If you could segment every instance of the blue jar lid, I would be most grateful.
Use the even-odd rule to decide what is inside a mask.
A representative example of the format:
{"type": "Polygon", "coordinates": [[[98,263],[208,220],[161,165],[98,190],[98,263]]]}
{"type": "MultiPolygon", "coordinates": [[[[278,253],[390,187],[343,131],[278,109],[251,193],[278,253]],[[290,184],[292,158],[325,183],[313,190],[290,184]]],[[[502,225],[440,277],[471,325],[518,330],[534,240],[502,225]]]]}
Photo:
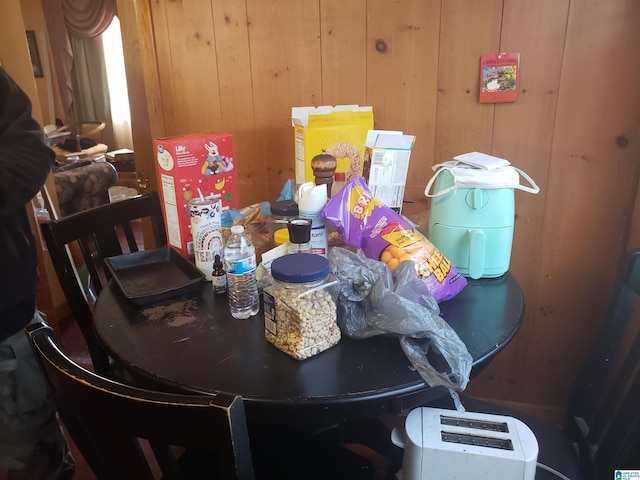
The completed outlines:
{"type": "Polygon", "coordinates": [[[280,200],[282,201],[277,201],[270,204],[270,210],[272,215],[282,216],[285,217],[298,216],[299,212],[297,203],[293,200],[280,200]]]}
{"type": "Polygon", "coordinates": [[[302,283],[311,282],[324,279],[328,275],[330,270],[328,259],[321,255],[305,253],[295,253],[282,256],[273,261],[271,265],[271,273],[274,279],[279,281],[291,283],[302,283]]]}

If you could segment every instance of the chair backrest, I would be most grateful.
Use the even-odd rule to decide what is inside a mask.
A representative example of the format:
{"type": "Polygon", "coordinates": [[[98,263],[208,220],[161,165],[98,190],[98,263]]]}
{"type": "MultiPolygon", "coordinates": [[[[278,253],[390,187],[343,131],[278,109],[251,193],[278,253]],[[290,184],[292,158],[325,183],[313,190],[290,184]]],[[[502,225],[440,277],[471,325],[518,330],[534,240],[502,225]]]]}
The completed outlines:
{"type": "Polygon", "coordinates": [[[167,245],[167,240],[161,206],[157,193],[151,192],[144,195],[133,197],[117,202],[99,206],[52,221],[40,224],[42,233],[60,284],[73,315],[82,333],[90,354],[94,369],[98,374],[107,375],[110,369],[110,363],[107,355],[99,344],[93,328],[92,297],[98,295],[108,279],[108,272],[105,268],[103,258],[139,251],[136,231],[141,231],[141,219],[150,219],[154,243],[157,248],[167,245]],[[70,246],[78,245],[90,282],[90,289],[83,285],[70,246]]]}
{"type": "Polygon", "coordinates": [[[86,122],[78,124],[76,127],[77,132],[76,133],[79,138],[90,138],[97,143],[101,143],[103,139],[103,133],[106,126],[104,122],[97,122],[86,122]]]}
{"type": "Polygon", "coordinates": [[[640,455],[640,248],[627,253],[614,292],[607,317],[594,347],[584,364],[573,387],[567,408],[566,429],[578,448],[585,474],[592,474],[594,478],[610,478],[614,469],[637,468],[640,455]]]}
{"type": "Polygon", "coordinates": [[[138,443],[139,438],[146,439],[151,447],[157,464],[166,480],[183,478],[172,447],[182,446],[210,453],[210,467],[221,476],[212,478],[249,480],[254,478],[252,460],[243,401],[241,397],[223,393],[212,395],[181,395],[147,390],[128,386],[94,374],[73,362],[58,347],[53,330],[44,323],[29,325],[27,332],[48,381],[62,420],[81,453],[99,479],[138,480],[154,478],[150,465],[138,443]]]}

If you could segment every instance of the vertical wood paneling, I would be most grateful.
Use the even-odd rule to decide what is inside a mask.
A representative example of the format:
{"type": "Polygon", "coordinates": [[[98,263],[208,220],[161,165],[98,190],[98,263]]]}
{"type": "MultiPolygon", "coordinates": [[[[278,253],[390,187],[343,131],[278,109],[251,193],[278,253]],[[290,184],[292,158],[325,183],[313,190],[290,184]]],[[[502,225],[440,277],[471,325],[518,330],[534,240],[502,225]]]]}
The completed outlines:
{"type": "Polygon", "coordinates": [[[256,144],[256,157],[252,159],[253,172],[250,178],[251,190],[241,192],[253,202],[275,200],[286,180],[294,177],[293,129],[291,125],[291,106],[321,105],[321,66],[319,9],[317,0],[277,1],[248,0],[249,28],[255,120],[252,142],[256,144]]]}
{"type": "MultiPolygon", "coordinates": [[[[547,0],[536,2],[521,0],[506,0],[503,12],[502,31],[499,51],[521,53],[519,95],[517,103],[496,104],[491,154],[507,159],[530,175],[542,189],[538,195],[516,192],[516,218],[510,269],[519,280],[527,302],[535,292],[536,280],[541,274],[542,258],[546,249],[543,240],[544,210],[558,92],[557,86],[560,79],[568,6],[568,1],[547,0]]],[[[541,335],[553,328],[543,316],[536,322],[539,312],[528,308],[521,331],[511,344],[470,387],[470,392],[482,397],[496,396],[511,400],[527,401],[527,398],[510,398],[525,390],[519,386],[521,382],[536,383],[546,382],[541,378],[535,380],[521,375],[522,364],[535,365],[545,347],[536,343],[541,335]]]]}
{"type": "MultiPolygon", "coordinates": [[[[149,0],[150,9],[153,23],[152,28],[155,41],[156,56],[153,56],[157,66],[157,71],[160,87],[160,95],[163,108],[165,123],[165,131],[162,136],[168,136],[175,135],[178,130],[176,122],[176,83],[174,75],[171,50],[170,31],[167,17],[166,2],[159,0],[149,0]]],[[[132,42],[137,41],[135,37],[132,42]]]]}
{"type": "Polygon", "coordinates": [[[399,130],[417,137],[410,161],[409,177],[413,180],[407,184],[405,199],[409,202],[403,209],[408,214],[426,211],[426,201],[423,191],[431,172],[430,168],[433,163],[434,135],[436,116],[436,89],[438,58],[440,11],[440,2],[432,0],[397,1],[368,0],[367,46],[367,99],[374,109],[375,128],[387,130],[399,130]]]}
{"type": "Polygon", "coordinates": [[[322,83],[322,102],[327,105],[357,104],[366,105],[366,32],[367,26],[366,17],[367,11],[365,2],[345,2],[341,0],[325,0],[320,2],[320,24],[322,83]]]}
{"type": "MultiPolygon", "coordinates": [[[[212,0],[215,32],[215,50],[217,58],[221,115],[222,123],[218,129],[233,133],[235,164],[237,175],[240,206],[255,203],[247,194],[255,189],[255,166],[254,159],[259,157],[260,148],[254,140],[254,99],[252,89],[250,50],[246,4],[244,0],[212,0]]],[[[264,197],[268,191],[262,187],[255,193],[264,197]]]]}
{"type": "Polygon", "coordinates": [[[222,122],[218,76],[218,68],[213,27],[212,4],[210,0],[183,0],[179,2],[167,2],[166,7],[166,20],[170,28],[169,40],[170,44],[171,64],[165,64],[160,60],[160,68],[166,67],[171,68],[176,83],[175,94],[176,108],[174,112],[176,124],[174,134],[194,133],[221,130],[222,122]]]}
{"type": "MultiPolygon", "coordinates": [[[[235,135],[239,178],[240,205],[275,200],[286,179],[293,177],[293,131],[290,121],[291,106],[354,103],[373,105],[376,128],[400,130],[417,136],[407,184],[405,214],[427,211],[423,190],[431,173],[430,166],[472,149],[503,156],[533,176],[543,190],[538,196],[516,191],[516,223],[511,268],[525,290],[526,320],[517,337],[471,385],[470,392],[493,398],[540,405],[540,410],[562,407],[571,380],[599,326],[619,255],[628,242],[637,244],[638,222],[630,223],[638,188],[640,117],[640,64],[635,61],[640,43],[640,4],[623,0],[543,0],[536,2],[521,0],[243,0],[148,0],[152,21],[150,38],[155,40],[154,48],[140,48],[147,56],[144,69],[147,92],[130,91],[132,98],[147,97],[150,127],[133,125],[136,153],[145,127],[154,135],[163,129],[166,135],[224,129],[235,135]],[[520,96],[515,104],[478,104],[479,55],[504,51],[521,52],[520,96]],[[156,62],[156,87],[148,70],[156,62]]],[[[134,49],[136,37],[127,43],[134,49]]]]}
{"type": "Polygon", "coordinates": [[[438,91],[435,159],[436,163],[448,160],[458,154],[473,151],[490,152],[493,126],[494,106],[490,104],[478,104],[480,55],[490,53],[496,53],[499,49],[500,30],[502,17],[502,0],[479,0],[472,2],[461,0],[443,1],[440,30],[439,64],[437,69],[438,91]]]}
{"type": "MultiPolygon", "coordinates": [[[[135,147],[137,178],[137,187],[141,193],[157,190],[158,180],[156,166],[156,154],[152,139],[166,136],[165,118],[157,66],[150,5],[145,2],[138,2],[134,0],[118,0],[118,15],[124,20],[121,24],[131,117],[133,139],[135,147]]],[[[145,248],[154,247],[152,228],[149,221],[145,221],[142,226],[145,248]]]]}
{"type": "Polygon", "coordinates": [[[142,182],[143,190],[155,190],[157,183],[155,152],[152,140],[166,135],[164,112],[156,62],[155,43],[152,36],[150,4],[133,0],[118,0],[118,11],[121,18],[134,20],[121,22],[131,117],[133,139],[136,146],[136,167],[142,178],[149,180],[142,182]]]}
{"type": "Polygon", "coordinates": [[[569,384],[596,334],[606,307],[619,257],[625,245],[626,215],[636,189],[634,184],[637,159],[640,94],[637,86],[640,75],[640,63],[630,60],[630,46],[640,45],[640,6],[637,2],[585,0],[571,3],[570,7],[551,156],[544,222],[542,274],[538,276],[538,289],[528,300],[538,309],[540,320],[548,326],[547,331],[538,330],[539,355],[537,364],[522,365],[523,374],[547,378],[546,382],[535,389],[523,384],[519,393],[537,403],[563,404],[569,384]],[[614,90],[620,94],[612,94],[612,72],[616,73],[614,90]]]}

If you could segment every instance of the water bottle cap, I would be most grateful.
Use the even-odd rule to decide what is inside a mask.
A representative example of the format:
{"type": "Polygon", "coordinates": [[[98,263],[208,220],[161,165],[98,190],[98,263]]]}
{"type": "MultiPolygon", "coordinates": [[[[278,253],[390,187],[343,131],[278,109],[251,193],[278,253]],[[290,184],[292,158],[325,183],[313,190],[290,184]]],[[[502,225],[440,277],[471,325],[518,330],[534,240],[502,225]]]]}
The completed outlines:
{"type": "Polygon", "coordinates": [[[329,262],[327,258],[317,254],[301,253],[295,253],[282,256],[273,261],[271,265],[271,274],[275,280],[291,283],[302,283],[311,282],[324,279],[330,273],[329,262]]]}
{"type": "Polygon", "coordinates": [[[244,232],[244,226],[242,225],[233,225],[231,228],[231,233],[234,234],[239,234],[244,232]]]}

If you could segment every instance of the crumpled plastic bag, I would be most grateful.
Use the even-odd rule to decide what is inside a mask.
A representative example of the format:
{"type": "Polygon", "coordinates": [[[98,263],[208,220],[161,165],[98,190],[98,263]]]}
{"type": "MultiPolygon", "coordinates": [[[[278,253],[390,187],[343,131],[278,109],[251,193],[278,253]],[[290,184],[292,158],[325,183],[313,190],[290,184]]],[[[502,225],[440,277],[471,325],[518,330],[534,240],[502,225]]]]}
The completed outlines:
{"type": "Polygon", "coordinates": [[[281,191],[277,201],[288,200],[294,200],[294,196],[295,184],[292,179],[288,179],[285,183],[281,191]]]}
{"type": "Polygon", "coordinates": [[[230,228],[234,225],[243,225],[245,229],[245,234],[254,245],[257,261],[261,259],[263,253],[273,247],[272,243],[272,239],[267,226],[267,220],[270,213],[270,204],[267,202],[261,202],[243,208],[239,210],[227,210],[222,213],[221,219],[223,238],[225,245],[231,233],[230,228]]]}
{"type": "Polygon", "coordinates": [[[454,330],[439,316],[440,310],[438,304],[424,283],[416,275],[413,261],[403,261],[394,272],[395,280],[385,264],[340,247],[333,247],[328,254],[332,272],[340,281],[340,293],[337,304],[338,310],[338,322],[343,334],[356,340],[378,335],[393,335],[398,337],[404,353],[426,383],[431,386],[443,386],[451,390],[464,390],[468,382],[473,360],[466,346],[454,330]],[[427,354],[432,347],[441,354],[451,368],[451,372],[438,372],[429,362],[427,354]]]}

